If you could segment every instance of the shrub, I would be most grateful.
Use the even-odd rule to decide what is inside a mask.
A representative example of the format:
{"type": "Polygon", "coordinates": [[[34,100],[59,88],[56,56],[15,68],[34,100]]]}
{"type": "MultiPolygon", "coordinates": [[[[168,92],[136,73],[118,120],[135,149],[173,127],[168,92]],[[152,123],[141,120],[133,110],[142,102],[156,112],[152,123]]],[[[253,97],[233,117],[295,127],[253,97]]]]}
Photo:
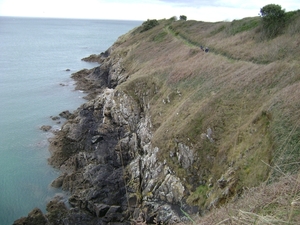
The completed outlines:
{"type": "Polygon", "coordinates": [[[267,5],[262,8],[261,7],[260,13],[261,17],[262,17],[264,22],[277,22],[282,20],[283,19],[284,19],[285,14],[285,10],[280,7],[282,6],[274,4],[270,4],[268,5],[267,5]]]}
{"type": "Polygon", "coordinates": [[[273,37],[274,37],[280,33],[282,28],[283,28],[285,21],[285,10],[280,7],[282,6],[275,4],[269,4],[260,9],[260,15],[262,18],[263,31],[265,32],[266,36],[270,38],[273,37]]]}
{"type": "Polygon", "coordinates": [[[159,23],[156,19],[150,20],[148,19],[147,21],[143,22],[142,27],[141,33],[142,32],[146,31],[158,25],[159,23]]]}
{"type": "Polygon", "coordinates": [[[186,21],[187,19],[188,18],[184,15],[180,15],[180,20],[182,20],[186,21]]]}

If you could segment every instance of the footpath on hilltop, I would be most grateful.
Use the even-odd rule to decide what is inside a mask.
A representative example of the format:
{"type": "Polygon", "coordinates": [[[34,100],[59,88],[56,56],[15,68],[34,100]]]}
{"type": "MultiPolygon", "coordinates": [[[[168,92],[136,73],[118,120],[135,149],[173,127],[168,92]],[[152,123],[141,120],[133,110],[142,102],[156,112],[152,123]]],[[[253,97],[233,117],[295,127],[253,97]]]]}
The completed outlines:
{"type": "Polygon", "coordinates": [[[268,30],[260,17],[213,23],[170,19],[166,20],[149,20],[121,37],[104,53],[88,57],[83,60],[100,62],[98,66],[90,70],[85,69],[71,75],[77,83],[77,88],[86,92],[87,102],[68,115],[68,120],[50,141],[51,156],[48,162],[62,173],[51,185],[69,192],[68,200],[70,207],[66,206],[62,197],[58,196],[48,203],[46,215],[36,208],[28,216],[15,221],[14,225],[25,224],[161,224],[189,223],[204,224],[278,224],[286,223],[295,224],[299,221],[300,189],[299,181],[300,109],[300,15],[298,11],[288,13],[281,30],[268,30]]]}

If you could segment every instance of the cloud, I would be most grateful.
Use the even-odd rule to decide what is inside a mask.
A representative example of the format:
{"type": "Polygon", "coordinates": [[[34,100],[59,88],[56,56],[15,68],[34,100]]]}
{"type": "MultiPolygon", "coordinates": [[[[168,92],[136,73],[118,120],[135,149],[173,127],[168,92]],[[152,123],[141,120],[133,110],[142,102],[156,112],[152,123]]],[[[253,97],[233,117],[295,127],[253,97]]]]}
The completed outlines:
{"type": "Polygon", "coordinates": [[[295,10],[299,9],[299,4],[298,0],[285,0],[284,2],[281,0],[272,0],[271,2],[268,0],[256,0],[252,1],[238,0],[200,0],[202,1],[194,0],[160,0],[160,2],[162,2],[173,5],[173,6],[182,7],[182,6],[187,7],[194,7],[198,8],[205,7],[211,7],[232,8],[242,8],[246,10],[249,9],[257,9],[258,11],[264,6],[268,4],[277,4],[282,6],[282,8],[286,8],[289,10],[295,10]]]}
{"type": "Polygon", "coordinates": [[[247,17],[253,17],[258,16],[260,9],[264,6],[268,4],[277,4],[287,11],[291,11],[299,9],[299,5],[298,0],[287,0],[283,2],[280,0],[272,0],[272,3],[268,0],[256,0],[252,1],[238,0],[203,0],[199,1],[195,0],[161,0],[159,1],[170,5],[176,8],[181,8],[188,18],[189,19],[193,19],[207,21],[221,21],[226,20],[230,21],[234,19],[239,19],[247,17]]]}
{"type": "MultiPolygon", "coordinates": [[[[192,19],[194,20],[209,21],[213,22],[218,21],[238,19],[257,16],[261,8],[266,5],[270,4],[269,0],[256,0],[252,1],[238,0],[176,0],[25,0],[0,0],[0,15],[5,16],[20,16],[43,17],[74,18],[116,19],[125,20],[138,20],[157,19],[170,18],[174,16],[186,15],[188,20],[192,19]]],[[[281,5],[287,11],[296,10],[299,5],[297,0],[287,0],[282,3],[278,0],[273,0],[272,3],[281,5]]]]}
{"type": "Polygon", "coordinates": [[[161,0],[161,2],[172,4],[178,6],[195,7],[205,6],[210,5],[214,5],[215,0],[214,1],[204,0],[200,1],[202,2],[195,0],[189,0],[185,1],[181,0],[161,0]]]}

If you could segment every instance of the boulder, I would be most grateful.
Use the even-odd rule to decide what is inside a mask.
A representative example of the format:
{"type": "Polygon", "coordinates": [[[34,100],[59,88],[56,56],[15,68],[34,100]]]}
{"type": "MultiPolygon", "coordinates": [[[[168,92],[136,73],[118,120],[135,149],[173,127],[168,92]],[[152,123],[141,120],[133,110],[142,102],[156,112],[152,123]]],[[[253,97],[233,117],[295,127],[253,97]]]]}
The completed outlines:
{"type": "Polygon", "coordinates": [[[72,116],[72,114],[68,111],[70,110],[67,110],[62,112],[58,115],[61,117],[66,119],[70,119],[72,116]]]}
{"type": "Polygon", "coordinates": [[[48,225],[47,219],[45,217],[42,212],[39,208],[35,208],[27,215],[29,216],[25,217],[19,219],[15,221],[14,221],[13,225],[48,225]]]}
{"type": "Polygon", "coordinates": [[[44,125],[40,127],[40,130],[47,132],[52,129],[52,126],[48,125],[44,125]]]}
{"type": "Polygon", "coordinates": [[[59,120],[61,118],[58,116],[51,116],[50,118],[55,121],[55,120],[59,120]]]}
{"type": "Polygon", "coordinates": [[[52,180],[51,186],[55,188],[58,188],[62,187],[64,179],[66,176],[66,174],[63,174],[61,175],[53,181],[52,180]]]}

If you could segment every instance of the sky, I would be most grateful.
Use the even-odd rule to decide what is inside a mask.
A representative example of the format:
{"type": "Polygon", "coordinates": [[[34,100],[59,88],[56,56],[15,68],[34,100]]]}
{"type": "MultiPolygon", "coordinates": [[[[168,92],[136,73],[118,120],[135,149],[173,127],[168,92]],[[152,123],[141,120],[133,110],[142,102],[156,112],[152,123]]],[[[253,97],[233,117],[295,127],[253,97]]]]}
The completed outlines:
{"type": "Polygon", "coordinates": [[[258,15],[262,7],[269,4],[277,4],[287,11],[291,11],[300,9],[300,0],[253,0],[249,1],[245,0],[0,0],[0,16],[36,17],[65,18],[103,19],[130,20],[139,20],[144,21],[148,19],[168,19],[175,16],[179,18],[181,14],[186,16],[188,20],[194,20],[210,22],[223,21],[231,21],[235,19],[241,19],[247,17],[254,17],[258,15]]]}

